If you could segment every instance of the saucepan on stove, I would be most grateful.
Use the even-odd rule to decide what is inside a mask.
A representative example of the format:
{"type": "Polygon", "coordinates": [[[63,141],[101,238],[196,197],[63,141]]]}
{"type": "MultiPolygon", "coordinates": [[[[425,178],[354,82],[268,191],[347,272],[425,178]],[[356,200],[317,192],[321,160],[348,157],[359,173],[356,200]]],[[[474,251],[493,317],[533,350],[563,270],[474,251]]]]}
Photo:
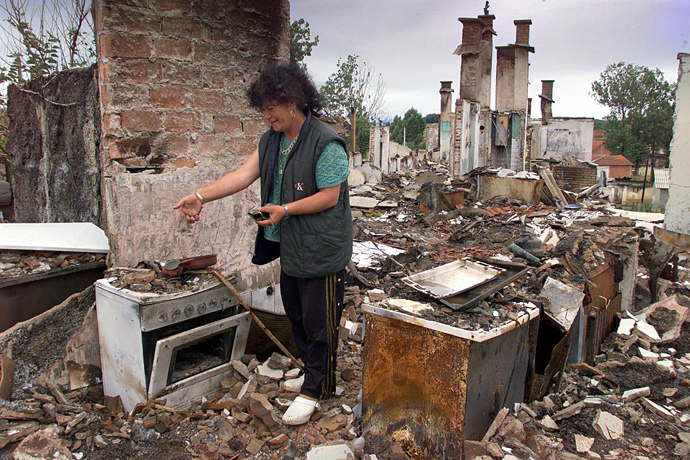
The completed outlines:
{"type": "Polygon", "coordinates": [[[212,254],[210,255],[206,255],[183,259],[174,259],[166,261],[162,264],[163,276],[168,277],[176,277],[191,270],[200,270],[211,266],[217,263],[217,254],[212,254]]]}

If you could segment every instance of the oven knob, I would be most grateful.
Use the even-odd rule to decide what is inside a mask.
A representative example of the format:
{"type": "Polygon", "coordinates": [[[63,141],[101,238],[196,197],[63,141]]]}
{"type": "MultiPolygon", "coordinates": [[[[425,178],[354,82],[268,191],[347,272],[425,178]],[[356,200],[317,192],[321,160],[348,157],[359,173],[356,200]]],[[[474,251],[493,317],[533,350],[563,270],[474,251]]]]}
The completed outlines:
{"type": "Polygon", "coordinates": [[[197,307],[197,312],[200,314],[204,314],[206,310],[206,304],[204,303],[200,303],[197,307]]]}
{"type": "Polygon", "coordinates": [[[178,308],[174,309],[171,316],[173,321],[177,321],[180,317],[181,316],[181,312],[178,308]]]}
{"type": "Polygon", "coordinates": [[[213,310],[217,308],[218,304],[216,300],[214,299],[209,302],[209,310],[213,310]]]}
{"type": "Polygon", "coordinates": [[[184,313],[186,317],[190,317],[193,315],[194,311],[194,306],[191,304],[187,304],[184,309],[184,313]]]}
{"type": "Polygon", "coordinates": [[[168,318],[168,316],[166,312],[160,312],[158,316],[158,320],[160,323],[164,323],[167,322],[168,318]]]}
{"type": "Polygon", "coordinates": [[[224,296],[220,299],[220,303],[221,309],[225,309],[228,301],[228,297],[224,296]]]}

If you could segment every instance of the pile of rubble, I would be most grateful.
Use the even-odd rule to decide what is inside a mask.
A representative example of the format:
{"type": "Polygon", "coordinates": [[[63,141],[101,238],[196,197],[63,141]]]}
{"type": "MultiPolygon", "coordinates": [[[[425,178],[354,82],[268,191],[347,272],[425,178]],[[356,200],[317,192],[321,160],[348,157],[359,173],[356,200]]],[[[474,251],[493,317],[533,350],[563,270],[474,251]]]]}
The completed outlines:
{"type": "Polygon", "coordinates": [[[62,270],[79,265],[103,260],[107,254],[102,254],[71,252],[31,251],[10,251],[4,250],[0,252],[0,280],[11,279],[27,275],[44,273],[56,270],[62,270]]]}
{"type": "MultiPolygon", "coordinates": [[[[362,345],[366,340],[361,307],[365,302],[469,330],[494,327],[526,309],[548,305],[542,291],[552,279],[585,293],[591,286],[590,272],[613,256],[634,260],[641,231],[630,219],[613,215],[603,201],[585,200],[576,210],[538,204],[528,205],[507,197],[480,203],[468,198],[473,195],[471,183],[447,185],[443,171],[419,171],[385,177],[380,183],[363,185],[353,191],[361,198],[353,201],[357,242],[341,325],[338,370],[338,396],[325,402],[309,423],[300,427],[283,426],[279,420],[294,394],[284,390],[283,382],[296,374],[298,366],[279,354],[262,361],[248,354],[235,363],[220,392],[184,411],[167,407],[164,400],[144,402],[127,415],[114,400],[104,401],[97,375],[88,387],[71,391],[37,375],[47,374],[50,364],[39,360],[38,353],[22,355],[21,345],[37,342],[48,348],[53,340],[27,339],[44,326],[36,324],[14,332],[18,374],[11,400],[0,402],[0,458],[61,458],[242,459],[389,459],[426,458],[415,449],[386,437],[361,431],[362,345]],[[402,282],[404,278],[465,257],[524,264],[532,269],[503,289],[459,312],[402,282]]],[[[549,393],[540,400],[501,410],[482,440],[465,443],[465,458],[543,459],[558,458],[641,460],[688,457],[690,424],[690,327],[685,296],[690,293],[690,281],[684,268],[690,259],[680,257],[677,279],[667,280],[657,272],[660,303],[650,306],[649,268],[643,263],[637,275],[637,308],[619,315],[620,328],[606,339],[592,366],[585,364],[570,366],[558,374],[549,393]]],[[[142,293],[194,288],[163,279],[154,267],[144,267],[117,275],[128,289],[143,284],[142,293]]]]}
{"type": "Polygon", "coordinates": [[[674,296],[638,315],[643,317],[633,330],[620,330],[610,335],[592,366],[583,363],[572,365],[564,375],[560,389],[531,404],[520,404],[510,416],[507,408],[501,412],[481,442],[468,442],[466,454],[484,459],[507,458],[550,458],[551,454],[563,459],[634,459],[638,460],[687,458],[690,454],[690,324],[687,320],[688,299],[674,296]],[[658,327],[647,328],[649,322],[662,317],[671,318],[673,332],[670,339],[651,340],[644,331],[655,331],[658,327]]]}

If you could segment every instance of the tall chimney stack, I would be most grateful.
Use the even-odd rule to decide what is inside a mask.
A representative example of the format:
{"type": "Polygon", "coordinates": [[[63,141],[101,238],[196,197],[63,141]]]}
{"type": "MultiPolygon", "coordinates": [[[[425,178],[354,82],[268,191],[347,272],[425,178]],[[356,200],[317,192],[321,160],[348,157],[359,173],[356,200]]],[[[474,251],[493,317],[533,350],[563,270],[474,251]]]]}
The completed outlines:
{"type": "Polygon", "coordinates": [[[547,124],[552,116],[553,92],[553,88],[554,80],[542,80],[542,94],[540,94],[541,104],[542,120],[542,124],[547,124]]]}
{"type": "Polygon", "coordinates": [[[522,20],[514,20],[514,24],[516,25],[516,40],[515,44],[520,45],[524,45],[529,46],[529,40],[530,26],[533,22],[529,19],[524,19],[522,20]]]}

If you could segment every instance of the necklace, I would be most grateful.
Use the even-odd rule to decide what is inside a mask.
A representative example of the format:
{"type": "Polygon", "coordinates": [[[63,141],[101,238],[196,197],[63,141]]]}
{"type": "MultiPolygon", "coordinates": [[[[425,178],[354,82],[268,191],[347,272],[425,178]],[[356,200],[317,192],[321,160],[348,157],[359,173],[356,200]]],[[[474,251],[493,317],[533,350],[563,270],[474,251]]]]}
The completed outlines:
{"type": "MultiPolygon", "coordinates": [[[[294,140],[286,147],[288,148],[283,148],[281,144],[280,150],[280,154],[283,155],[287,155],[292,149],[294,145],[298,139],[298,136],[296,136],[294,140]]],[[[286,138],[285,134],[282,135],[286,138]]]]}

